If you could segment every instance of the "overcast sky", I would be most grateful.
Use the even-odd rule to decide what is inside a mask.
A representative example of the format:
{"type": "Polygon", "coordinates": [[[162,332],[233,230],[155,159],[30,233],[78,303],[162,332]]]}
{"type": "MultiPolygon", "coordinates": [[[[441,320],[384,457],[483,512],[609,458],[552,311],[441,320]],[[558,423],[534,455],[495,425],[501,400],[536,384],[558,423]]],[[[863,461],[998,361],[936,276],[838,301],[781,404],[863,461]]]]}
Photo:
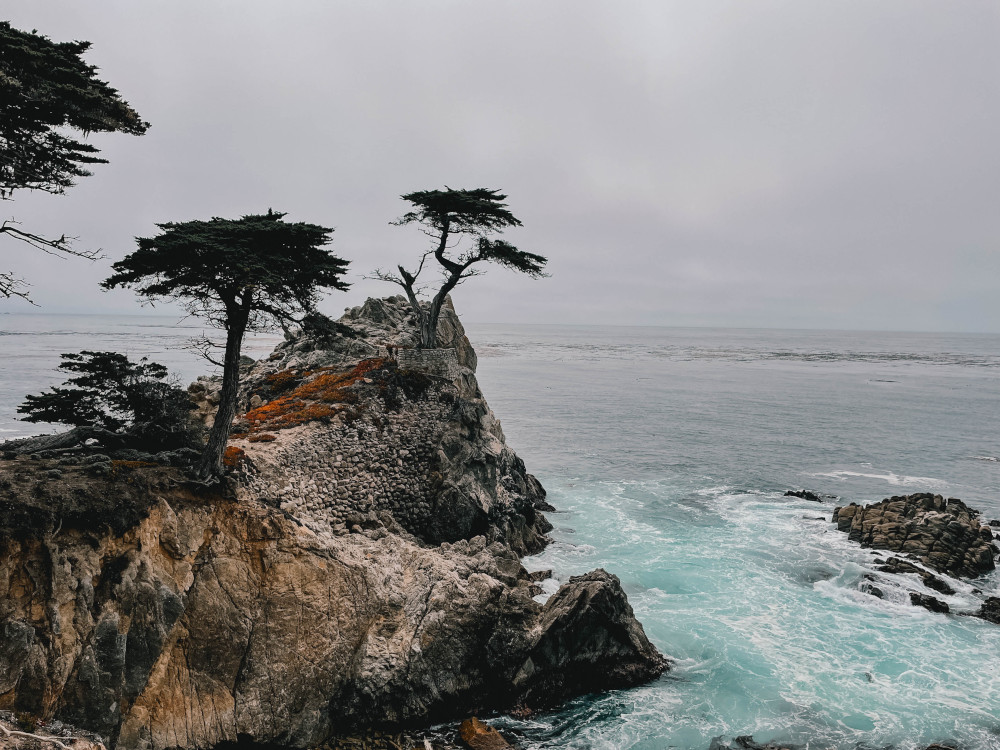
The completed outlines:
{"type": "MultiPolygon", "coordinates": [[[[336,227],[333,249],[351,263],[352,291],[332,295],[322,306],[330,314],[396,289],[360,278],[376,268],[414,260],[427,241],[415,228],[387,224],[406,210],[401,193],[445,186],[502,188],[524,226],[506,235],[513,244],[548,257],[551,278],[534,281],[497,267],[454,292],[459,312],[472,321],[1000,331],[1000,5],[994,0],[822,0],[476,1],[153,0],[4,0],[5,16],[18,28],[94,43],[86,59],[152,124],[146,136],[92,136],[110,161],[61,197],[20,193],[0,208],[30,229],[79,236],[81,246],[104,249],[107,261],[52,260],[1,237],[4,266],[29,279],[42,312],[135,312],[138,304],[130,291],[101,292],[96,285],[155,223],[282,210],[292,219],[336,227]]],[[[25,304],[6,300],[0,311],[27,312],[25,304]]]]}

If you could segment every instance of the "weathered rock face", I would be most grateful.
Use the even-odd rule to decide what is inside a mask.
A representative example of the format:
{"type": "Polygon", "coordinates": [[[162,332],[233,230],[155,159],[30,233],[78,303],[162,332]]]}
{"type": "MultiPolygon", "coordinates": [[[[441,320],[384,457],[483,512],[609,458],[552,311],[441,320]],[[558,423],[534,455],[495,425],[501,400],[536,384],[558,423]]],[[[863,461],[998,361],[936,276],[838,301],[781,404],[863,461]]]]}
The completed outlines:
{"type": "Polygon", "coordinates": [[[600,570],[571,580],[543,606],[531,598],[536,591],[518,556],[545,545],[544,492],[509,448],[474,379],[475,357],[455,317],[447,340],[460,343],[451,355],[432,357],[432,373],[384,360],[373,338],[400,322],[402,307],[393,301],[371,301],[353,316],[358,335],[332,354],[295,338],[252,372],[243,387],[247,407],[231,449],[236,479],[225,493],[185,483],[179,470],[116,460],[99,476],[83,463],[49,473],[57,460],[0,460],[0,707],[67,722],[99,733],[122,749],[213,748],[244,741],[302,748],[362,729],[423,724],[485,710],[541,706],[587,691],[636,684],[662,673],[668,664],[645,637],[616,578],[600,570]]]}
{"type": "Polygon", "coordinates": [[[624,687],[649,681],[666,669],[667,663],[650,644],[628,603],[617,577],[600,569],[573,578],[548,600],[540,621],[541,633],[513,680],[523,694],[522,700],[531,705],[554,706],[571,695],[614,687],[624,687]],[[634,654],[642,654],[642,659],[635,659],[634,654]]]}
{"type": "MultiPolygon", "coordinates": [[[[123,748],[207,748],[242,737],[301,748],[361,727],[421,722],[518,704],[539,705],[603,685],[594,667],[611,669],[610,687],[657,676],[667,666],[636,624],[616,579],[602,572],[572,580],[543,607],[530,598],[528,579],[514,552],[498,542],[488,545],[484,537],[428,549],[378,526],[369,532],[321,538],[277,508],[194,495],[184,489],[149,489],[153,504],[145,518],[121,534],[63,523],[59,529],[9,535],[0,544],[0,707],[61,720],[99,732],[123,748]]],[[[99,484],[93,492],[114,491],[114,485],[99,484]]]]}
{"type": "Polygon", "coordinates": [[[868,506],[851,505],[834,509],[833,520],[841,531],[848,532],[850,538],[863,546],[912,554],[925,565],[939,572],[955,576],[976,577],[994,569],[997,551],[990,528],[979,521],[978,514],[956,498],[945,500],[942,496],[922,493],[906,496],[896,496],[868,506]]]}
{"type": "Polygon", "coordinates": [[[480,536],[505,543],[521,554],[542,550],[551,526],[540,511],[548,509],[543,488],[506,444],[500,424],[479,391],[474,372],[476,356],[450,303],[443,309],[440,339],[453,347],[421,353],[403,348],[396,359],[388,358],[387,347],[409,346],[414,339],[409,306],[401,297],[367,301],[338,322],[354,334],[339,340],[334,348],[318,349],[309,338],[291,338],[249,373],[243,384],[243,399],[250,409],[232,444],[245,452],[247,460],[242,496],[278,505],[320,533],[354,525],[361,514],[388,512],[408,532],[431,544],[480,536]],[[272,411],[286,413],[282,401],[299,401],[298,410],[321,408],[326,418],[286,429],[272,411]],[[336,380],[348,368],[358,368],[357,354],[367,355],[364,376],[344,389],[322,388],[323,378],[336,380]]]}

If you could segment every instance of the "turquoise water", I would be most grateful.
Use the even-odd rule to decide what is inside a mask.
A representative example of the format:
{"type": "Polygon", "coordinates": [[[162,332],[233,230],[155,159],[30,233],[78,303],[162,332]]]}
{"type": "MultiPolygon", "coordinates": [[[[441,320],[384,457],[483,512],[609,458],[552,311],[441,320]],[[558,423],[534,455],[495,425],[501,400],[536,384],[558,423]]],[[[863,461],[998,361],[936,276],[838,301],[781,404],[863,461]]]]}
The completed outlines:
{"type": "MultiPolygon", "coordinates": [[[[469,331],[480,352],[479,380],[511,443],[551,493],[555,544],[527,563],[529,569],[553,568],[557,580],[601,566],[619,576],[649,637],[676,662],[670,674],[644,688],[577,700],[565,709],[522,722],[500,721],[534,748],[708,748],[713,738],[743,735],[820,747],[916,747],[946,739],[969,748],[1000,748],[1000,627],[965,617],[936,615],[909,605],[908,593],[925,590],[913,576],[890,576],[884,601],[858,591],[875,555],[849,543],[829,522],[834,500],[821,504],[781,496],[787,488],[804,488],[841,497],[836,503],[874,501],[893,494],[927,491],[962,497],[990,517],[1000,517],[1000,434],[1000,336],[765,331],[481,326],[469,331]]],[[[993,574],[972,584],[952,581],[958,593],[946,599],[954,612],[976,610],[984,594],[1000,594],[1000,576],[993,574]]]]}
{"type": "MultiPolygon", "coordinates": [[[[937,615],[908,605],[909,591],[925,591],[913,576],[887,576],[885,601],[859,592],[861,577],[872,570],[874,555],[849,543],[828,523],[835,500],[819,504],[781,496],[787,488],[805,488],[841,498],[836,503],[874,501],[893,494],[929,491],[962,498],[991,518],[1000,518],[1000,336],[602,327],[468,326],[480,357],[479,380],[512,445],[549,490],[555,541],[543,554],[525,561],[530,569],[553,568],[548,592],[572,575],[601,566],[619,576],[650,638],[675,661],[673,671],[649,686],[574,701],[561,710],[524,721],[498,720],[532,748],[708,748],[713,739],[747,734],[822,748],[912,748],[947,739],[971,750],[1000,747],[1000,627],[966,617],[937,615]]],[[[176,327],[176,319],[36,316],[0,316],[0,427],[8,437],[46,429],[14,420],[20,399],[64,378],[54,370],[62,351],[113,349],[166,362],[187,382],[206,367],[181,345],[201,327],[176,327]]],[[[972,611],[986,594],[1000,595],[1000,574],[970,583],[951,581],[958,593],[945,599],[955,612],[972,611]]],[[[269,351],[277,337],[264,337],[248,345],[253,357],[269,351]]]]}

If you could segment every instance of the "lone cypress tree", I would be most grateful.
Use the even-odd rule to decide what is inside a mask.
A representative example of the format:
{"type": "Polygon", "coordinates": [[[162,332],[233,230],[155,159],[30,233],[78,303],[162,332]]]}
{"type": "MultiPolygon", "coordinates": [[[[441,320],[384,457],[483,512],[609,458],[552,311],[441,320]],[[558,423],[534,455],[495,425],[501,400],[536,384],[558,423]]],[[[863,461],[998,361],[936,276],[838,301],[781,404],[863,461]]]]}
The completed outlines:
{"type": "Polygon", "coordinates": [[[246,332],[289,321],[313,310],[323,288],[346,290],[349,286],[341,280],[349,263],[323,248],[330,242],[331,229],[308,223],[284,223],[284,214],[270,211],[266,214],[245,216],[236,220],[219,218],[157,225],[162,232],[155,237],[137,238],[138,250],[112,265],[116,273],[102,283],[103,287],[130,286],[143,297],[175,299],[184,303],[190,312],[227,331],[219,408],[197,474],[205,480],[223,473],[223,457],[237,404],[241,347],[246,332]]]}
{"type": "MultiPolygon", "coordinates": [[[[99,154],[99,149],[72,136],[67,132],[120,132],[141,136],[148,127],[115,89],[96,77],[97,68],[84,62],[81,57],[90,47],[90,43],[79,41],[57,43],[40,34],[20,31],[4,20],[0,25],[0,199],[10,200],[14,190],[30,190],[61,194],[78,178],[90,175],[88,166],[107,162],[99,154]]],[[[21,229],[12,219],[0,222],[0,233],[44,251],[93,259],[97,253],[73,249],[71,238],[63,235],[57,239],[21,229]]],[[[0,297],[27,297],[25,283],[8,272],[0,273],[0,297]]]]}
{"type": "Polygon", "coordinates": [[[507,209],[507,196],[494,189],[455,190],[447,187],[443,190],[418,191],[401,196],[414,207],[393,223],[400,226],[417,222],[434,241],[433,247],[424,252],[415,271],[411,272],[399,264],[397,273],[376,270],[372,277],[400,285],[404,290],[420,326],[421,345],[425,348],[436,348],[437,325],[444,299],[462,281],[482,273],[472,265],[483,262],[496,263],[536,278],[544,276],[545,257],[520,250],[502,239],[490,239],[492,235],[523,224],[507,209]],[[416,285],[428,259],[433,256],[443,272],[443,281],[426,308],[418,299],[416,285]],[[466,236],[472,239],[471,247],[457,249],[466,236]]]}

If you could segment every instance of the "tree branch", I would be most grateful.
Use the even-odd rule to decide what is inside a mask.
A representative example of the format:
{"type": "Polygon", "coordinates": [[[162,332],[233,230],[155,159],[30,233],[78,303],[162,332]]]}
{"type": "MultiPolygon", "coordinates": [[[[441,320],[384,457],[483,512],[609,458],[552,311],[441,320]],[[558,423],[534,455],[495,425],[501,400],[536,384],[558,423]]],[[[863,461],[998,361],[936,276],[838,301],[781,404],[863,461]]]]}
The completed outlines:
{"type": "Polygon", "coordinates": [[[202,336],[194,338],[188,341],[182,348],[191,351],[193,351],[213,365],[223,367],[223,363],[213,358],[209,353],[214,349],[220,349],[224,350],[224,346],[216,343],[203,334],[202,336]]]}
{"type": "Polygon", "coordinates": [[[51,255],[56,255],[60,254],[83,258],[89,260],[98,260],[104,257],[99,250],[95,251],[74,249],[71,243],[79,238],[63,235],[57,239],[51,239],[16,228],[19,222],[9,219],[0,223],[0,233],[7,234],[28,244],[33,247],[51,255]]]}
{"type": "Polygon", "coordinates": [[[83,444],[90,439],[96,440],[108,448],[118,448],[127,443],[129,436],[96,427],[76,427],[66,432],[50,435],[35,436],[9,441],[2,444],[5,451],[11,451],[19,455],[28,454],[48,450],[60,450],[74,447],[83,444]]]}
{"type": "Polygon", "coordinates": [[[27,290],[28,285],[24,280],[19,278],[8,272],[4,273],[0,273],[0,297],[8,298],[17,297],[35,305],[28,295],[27,290]]]}
{"type": "MultiPolygon", "coordinates": [[[[0,721],[0,729],[5,737],[22,737],[52,744],[63,750],[72,750],[71,747],[63,743],[55,737],[51,736],[46,736],[20,731],[9,729],[0,721]]],[[[96,747],[104,750],[104,745],[101,743],[96,743],[96,747]]]]}
{"type": "MultiPolygon", "coordinates": [[[[370,275],[363,276],[364,279],[382,281],[396,284],[405,287],[405,283],[401,277],[381,269],[377,269],[370,275]]],[[[401,272],[403,270],[400,266],[401,272]]]]}

